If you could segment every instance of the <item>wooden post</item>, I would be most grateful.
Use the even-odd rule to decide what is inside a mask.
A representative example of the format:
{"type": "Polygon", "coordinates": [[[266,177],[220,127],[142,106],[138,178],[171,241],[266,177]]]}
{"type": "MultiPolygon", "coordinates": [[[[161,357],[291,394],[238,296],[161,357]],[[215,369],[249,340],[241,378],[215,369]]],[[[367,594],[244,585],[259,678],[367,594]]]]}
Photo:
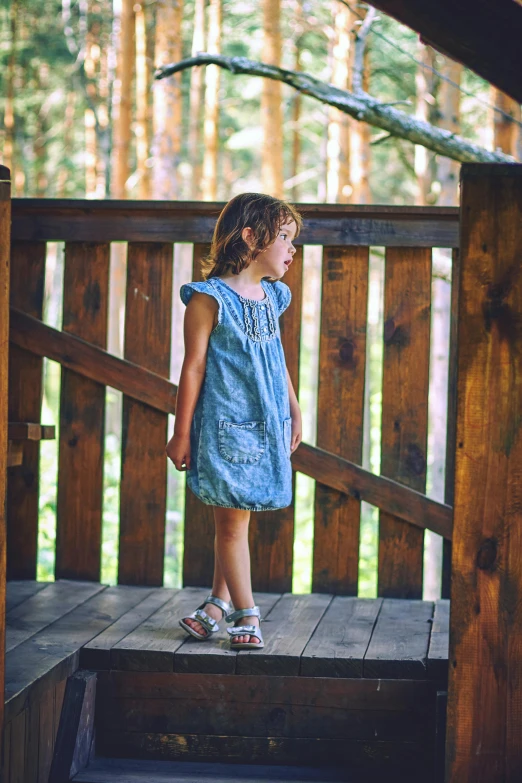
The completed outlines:
{"type": "Polygon", "coordinates": [[[446,783],[513,783],[522,779],[522,352],[522,165],[464,164],[461,176],[461,263],[459,307],[456,460],[451,605],[446,783]]]}
{"type": "MultiPolygon", "coordinates": [[[[0,694],[4,693],[5,660],[4,656],[5,642],[5,601],[6,579],[6,517],[5,513],[6,501],[7,437],[8,424],[7,419],[8,348],[9,326],[9,257],[11,217],[10,170],[0,165],[0,694]]],[[[4,700],[0,700],[0,748],[3,748],[4,700]]]]}

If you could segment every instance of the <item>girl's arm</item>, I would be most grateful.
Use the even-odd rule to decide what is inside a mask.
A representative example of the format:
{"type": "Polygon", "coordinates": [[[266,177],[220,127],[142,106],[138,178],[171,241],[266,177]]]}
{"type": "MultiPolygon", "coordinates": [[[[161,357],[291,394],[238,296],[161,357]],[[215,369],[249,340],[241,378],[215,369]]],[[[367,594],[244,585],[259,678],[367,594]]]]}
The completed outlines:
{"type": "Polygon", "coordinates": [[[292,454],[302,440],[302,420],[300,407],[295,393],[288,369],[286,369],[287,375],[290,407],[290,411],[292,422],[291,450],[292,454]]]}
{"type": "Polygon", "coordinates": [[[190,466],[190,428],[204,378],[209,337],[213,329],[218,306],[215,298],[195,291],[187,306],[184,319],[184,332],[185,354],[180,377],[177,396],[174,433],[166,448],[166,453],[178,470],[187,470],[190,466]]]}

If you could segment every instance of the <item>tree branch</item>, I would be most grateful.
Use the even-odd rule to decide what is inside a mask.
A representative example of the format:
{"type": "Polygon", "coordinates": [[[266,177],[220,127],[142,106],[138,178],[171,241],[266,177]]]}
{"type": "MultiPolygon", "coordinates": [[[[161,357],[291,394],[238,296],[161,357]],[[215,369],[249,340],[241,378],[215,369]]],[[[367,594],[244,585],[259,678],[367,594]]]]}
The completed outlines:
{"type": "Polygon", "coordinates": [[[514,162],[514,158],[500,152],[491,152],[448,131],[436,127],[380,102],[363,91],[354,94],[321,81],[305,73],[285,69],[240,57],[231,57],[215,54],[201,53],[201,54],[161,68],[155,72],[155,79],[161,79],[191,67],[212,64],[218,65],[234,74],[243,74],[264,77],[285,83],[302,93],[334,107],[356,119],[386,131],[395,136],[423,146],[439,154],[461,162],[507,163],[514,162]]]}

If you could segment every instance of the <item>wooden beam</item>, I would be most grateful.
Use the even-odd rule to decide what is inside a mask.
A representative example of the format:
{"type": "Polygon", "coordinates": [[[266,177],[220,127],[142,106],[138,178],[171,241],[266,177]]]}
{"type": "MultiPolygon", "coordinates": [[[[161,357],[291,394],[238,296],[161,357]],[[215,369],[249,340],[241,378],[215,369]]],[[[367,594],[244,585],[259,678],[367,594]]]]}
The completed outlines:
{"type": "MultiPolygon", "coordinates": [[[[8,415],[6,390],[8,382],[9,291],[10,283],[10,257],[9,253],[10,241],[11,211],[10,170],[0,165],[0,388],[2,392],[0,396],[0,693],[4,693],[5,667],[5,609],[6,587],[6,478],[8,443],[8,415]]],[[[4,721],[4,698],[0,702],[0,747],[3,747],[4,721]]]]}
{"type": "Polygon", "coordinates": [[[78,671],[67,679],[65,691],[49,778],[49,783],[66,783],[88,764],[94,732],[94,719],[97,673],[87,671],[78,671]]]}
{"type": "Polygon", "coordinates": [[[118,390],[158,410],[174,414],[175,410],[177,387],[166,379],[136,364],[113,356],[107,352],[71,334],[61,332],[14,308],[10,308],[11,318],[9,340],[15,344],[40,356],[44,356],[58,362],[64,367],[74,370],[81,375],[118,390]]]}
{"type": "Polygon", "coordinates": [[[457,3],[452,0],[372,0],[372,5],[419,33],[422,41],[468,67],[522,104],[522,48],[520,44],[520,35],[522,28],[522,7],[512,0],[461,0],[457,3]]]}
{"type": "Polygon", "coordinates": [[[522,256],[522,165],[463,165],[461,176],[461,271],[460,278],[456,456],[450,634],[446,783],[505,783],[519,780],[522,767],[522,565],[522,516],[521,493],[522,457],[522,279],[520,260],[522,256]]]}
{"type": "Polygon", "coordinates": [[[9,440],[28,440],[35,441],[51,439],[55,439],[55,425],[41,425],[36,423],[24,422],[8,422],[8,436],[9,440]]]}
{"type": "MultiPolygon", "coordinates": [[[[153,372],[125,360],[119,359],[75,336],[58,331],[11,307],[11,341],[27,350],[54,360],[89,378],[118,390],[165,413],[175,413],[176,386],[153,372]]],[[[302,443],[291,458],[294,469],[310,476],[325,485],[358,499],[366,501],[420,528],[429,529],[448,539],[452,539],[452,507],[433,501],[424,495],[394,481],[374,474],[351,462],[321,449],[302,443]]]]}
{"type": "MultiPolygon", "coordinates": [[[[14,242],[40,241],[97,242],[122,241],[157,242],[210,242],[217,217],[225,204],[220,202],[151,202],[33,199],[14,199],[12,233],[14,242]]],[[[456,247],[458,240],[458,209],[451,207],[412,207],[298,204],[305,222],[303,230],[295,244],[375,246],[456,247]]]]}

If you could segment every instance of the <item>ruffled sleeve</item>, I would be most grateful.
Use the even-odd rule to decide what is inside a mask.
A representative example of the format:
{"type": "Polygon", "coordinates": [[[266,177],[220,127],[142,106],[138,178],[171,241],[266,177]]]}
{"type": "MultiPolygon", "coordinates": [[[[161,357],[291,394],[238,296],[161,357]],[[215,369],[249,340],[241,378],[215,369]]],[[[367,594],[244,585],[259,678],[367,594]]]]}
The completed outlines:
{"type": "Polygon", "coordinates": [[[279,316],[286,310],[289,305],[291,301],[292,295],[289,287],[285,284],[280,281],[276,281],[273,285],[274,290],[276,295],[276,299],[278,307],[278,314],[279,316]]]}
{"type": "Polygon", "coordinates": [[[194,292],[203,293],[213,297],[218,303],[218,325],[222,324],[222,301],[219,295],[213,286],[208,282],[194,282],[182,285],[180,289],[180,297],[183,303],[187,306],[194,292]]]}

